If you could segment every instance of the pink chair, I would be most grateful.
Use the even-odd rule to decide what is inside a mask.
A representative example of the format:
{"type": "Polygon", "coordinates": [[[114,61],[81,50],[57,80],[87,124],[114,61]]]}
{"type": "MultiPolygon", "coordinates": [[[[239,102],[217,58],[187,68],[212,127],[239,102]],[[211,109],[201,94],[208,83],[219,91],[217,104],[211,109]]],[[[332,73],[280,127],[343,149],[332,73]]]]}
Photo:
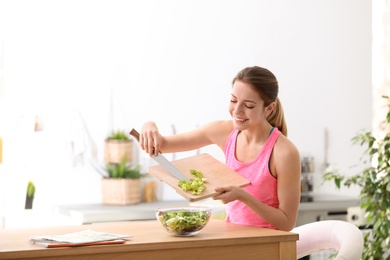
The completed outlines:
{"type": "Polygon", "coordinates": [[[359,260],[361,259],[364,243],[363,233],[361,231],[357,226],[348,222],[339,220],[326,220],[305,224],[295,228],[291,232],[299,234],[299,239],[297,242],[297,259],[314,253],[326,250],[336,250],[338,252],[334,260],[359,260]]]}

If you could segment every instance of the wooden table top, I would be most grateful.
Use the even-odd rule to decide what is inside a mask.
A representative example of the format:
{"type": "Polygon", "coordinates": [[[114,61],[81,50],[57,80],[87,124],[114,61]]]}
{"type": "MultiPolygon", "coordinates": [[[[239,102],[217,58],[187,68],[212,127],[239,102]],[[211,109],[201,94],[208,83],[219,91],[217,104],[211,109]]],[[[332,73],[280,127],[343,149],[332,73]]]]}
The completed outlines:
{"type": "Polygon", "coordinates": [[[148,221],[135,221],[91,224],[87,225],[59,227],[20,229],[10,229],[0,230],[0,259],[12,259],[29,258],[32,254],[36,257],[55,257],[59,255],[73,256],[94,253],[103,253],[127,252],[145,250],[152,250],[194,248],[213,246],[232,246],[238,243],[266,243],[296,241],[298,238],[298,234],[282,231],[230,224],[222,220],[211,219],[207,226],[199,233],[195,236],[191,237],[179,237],[173,236],[164,230],[160,223],[156,220],[148,221]],[[129,234],[133,236],[124,244],[114,245],[56,248],[46,248],[28,243],[28,238],[32,236],[49,235],[60,235],[80,231],[90,229],[97,231],[121,234],[129,234]]]}

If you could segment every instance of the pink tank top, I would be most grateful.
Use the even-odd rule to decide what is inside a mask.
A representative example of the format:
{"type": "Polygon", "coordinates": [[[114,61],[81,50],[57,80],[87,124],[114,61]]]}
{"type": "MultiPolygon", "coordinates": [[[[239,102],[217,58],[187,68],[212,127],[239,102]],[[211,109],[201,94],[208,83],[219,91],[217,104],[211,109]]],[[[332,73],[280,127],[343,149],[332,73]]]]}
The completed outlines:
{"type": "MultiPolygon", "coordinates": [[[[279,204],[277,193],[277,179],[269,172],[269,161],[275,143],[281,132],[276,128],[274,128],[268,139],[260,152],[253,161],[243,163],[238,161],[235,156],[236,141],[239,130],[234,129],[230,135],[225,145],[224,150],[226,161],[226,165],[240,174],[251,182],[249,186],[243,188],[259,201],[271,207],[278,208],[279,204]]],[[[226,205],[226,221],[236,224],[248,225],[276,229],[276,228],[264,220],[243,203],[237,200],[231,202],[226,205]]]]}

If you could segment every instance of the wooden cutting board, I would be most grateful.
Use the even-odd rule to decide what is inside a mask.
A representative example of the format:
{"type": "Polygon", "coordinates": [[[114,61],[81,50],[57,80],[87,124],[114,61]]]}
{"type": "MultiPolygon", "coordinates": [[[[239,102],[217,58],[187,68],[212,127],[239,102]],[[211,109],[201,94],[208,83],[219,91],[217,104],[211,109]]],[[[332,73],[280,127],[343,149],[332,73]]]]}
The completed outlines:
{"type": "Polygon", "coordinates": [[[190,173],[191,169],[197,170],[203,172],[203,177],[207,179],[206,188],[200,195],[194,195],[189,191],[183,191],[178,185],[179,180],[170,174],[162,166],[158,165],[148,168],[148,173],[156,178],[172,187],[179,194],[189,201],[192,202],[208,198],[218,194],[215,190],[216,187],[234,185],[244,187],[250,184],[250,182],[236,172],[229,168],[224,164],[206,153],[176,160],[170,162],[185,175],[190,178],[196,177],[190,173]]]}

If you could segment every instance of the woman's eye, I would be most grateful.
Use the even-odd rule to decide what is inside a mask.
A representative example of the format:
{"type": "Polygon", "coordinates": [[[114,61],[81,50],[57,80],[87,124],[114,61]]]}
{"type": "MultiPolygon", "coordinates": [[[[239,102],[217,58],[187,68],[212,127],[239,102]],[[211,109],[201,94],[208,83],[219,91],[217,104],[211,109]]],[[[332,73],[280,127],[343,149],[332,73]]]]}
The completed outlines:
{"type": "MultiPolygon", "coordinates": [[[[255,107],[250,105],[245,105],[245,107],[249,109],[253,109],[255,107]]],[[[238,103],[238,101],[236,100],[230,100],[231,103],[238,103]]]]}

